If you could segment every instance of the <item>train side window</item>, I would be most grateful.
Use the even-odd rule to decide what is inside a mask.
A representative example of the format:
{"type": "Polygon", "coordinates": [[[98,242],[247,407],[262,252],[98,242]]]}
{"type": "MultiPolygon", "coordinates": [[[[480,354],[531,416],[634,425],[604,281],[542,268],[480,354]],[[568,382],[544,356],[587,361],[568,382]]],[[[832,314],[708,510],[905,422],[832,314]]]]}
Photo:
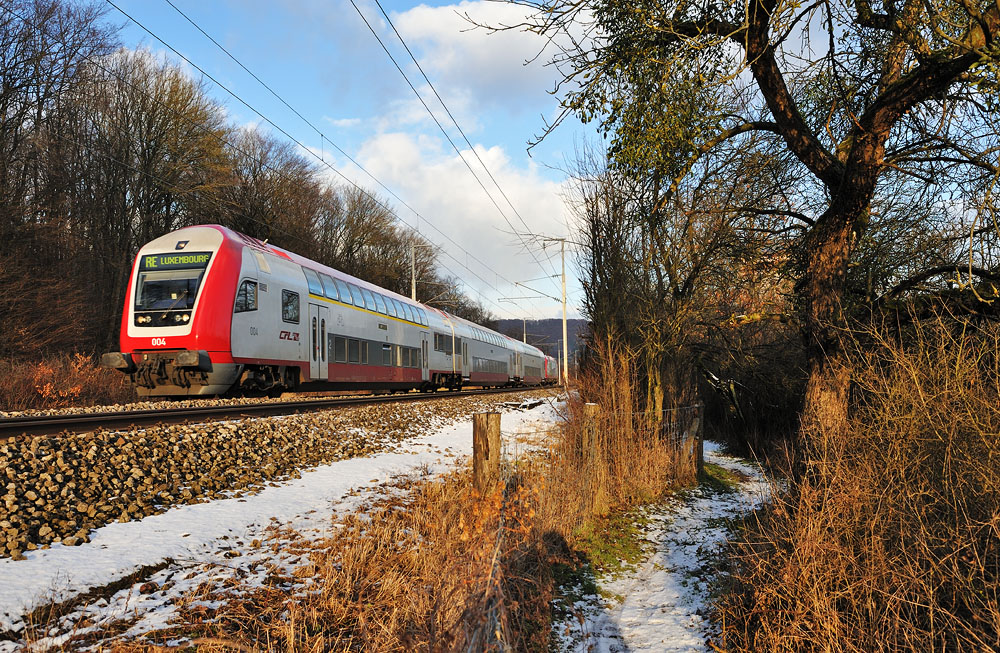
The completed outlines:
{"type": "Polygon", "coordinates": [[[368,364],[369,360],[369,341],[360,341],[360,363],[366,365],[368,364]]]}
{"type": "Polygon", "coordinates": [[[417,368],[421,367],[421,349],[414,349],[412,358],[413,366],[417,368]]]}
{"type": "Polygon", "coordinates": [[[346,338],[338,336],[334,338],[334,352],[335,362],[342,363],[347,362],[347,344],[346,338]]]}
{"type": "Polygon", "coordinates": [[[372,294],[369,290],[365,289],[361,289],[362,295],[364,299],[365,307],[369,310],[375,312],[377,309],[374,298],[372,294]]]}
{"type": "Polygon", "coordinates": [[[414,322],[414,319],[411,308],[408,304],[403,304],[403,308],[405,317],[405,319],[411,322],[414,322]]]}
{"type": "Polygon", "coordinates": [[[360,345],[358,340],[354,339],[348,339],[348,363],[360,363],[360,345]]]}
{"type": "Polygon", "coordinates": [[[392,366],[392,345],[386,344],[382,344],[382,364],[386,366],[392,366]]]}
{"type": "Polygon", "coordinates": [[[257,281],[244,280],[239,287],[236,298],[234,309],[234,313],[253,311],[257,310],[257,281]]]}
{"type": "Polygon", "coordinates": [[[299,302],[299,294],[288,290],[282,290],[282,321],[297,324],[300,322],[299,302]]]}
{"type": "Polygon", "coordinates": [[[308,268],[303,267],[302,269],[306,277],[308,285],[309,291],[312,295],[323,296],[324,294],[323,287],[318,275],[316,272],[308,268]]]}
{"type": "Polygon", "coordinates": [[[353,302],[348,284],[340,279],[336,279],[335,282],[339,292],[340,301],[347,304],[352,305],[353,302]]]}
{"type": "Polygon", "coordinates": [[[417,309],[420,319],[420,323],[425,326],[428,326],[429,324],[425,311],[421,308],[417,309]]]}
{"type": "Polygon", "coordinates": [[[387,297],[384,298],[388,316],[396,317],[397,313],[394,302],[391,298],[387,297]]]}
{"type": "Polygon", "coordinates": [[[411,349],[404,347],[401,352],[402,356],[402,367],[410,367],[411,349]]]}
{"type": "Polygon", "coordinates": [[[395,299],[391,299],[392,302],[395,308],[396,312],[396,316],[401,319],[405,319],[405,315],[403,309],[403,304],[395,299]]]}
{"type": "Polygon", "coordinates": [[[339,300],[339,294],[333,278],[326,274],[320,273],[320,277],[324,290],[325,297],[335,300],[339,300]]]}
{"type": "Polygon", "coordinates": [[[386,307],[383,297],[377,293],[372,293],[376,304],[377,311],[383,315],[387,314],[386,307]]]}
{"type": "Polygon", "coordinates": [[[361,292],[361,289],[353,284],[348,284],[352,298],[353,298],[353,304],[358,307],[363,308],[365,307],[365,303],[364,298],[361,292]]]}

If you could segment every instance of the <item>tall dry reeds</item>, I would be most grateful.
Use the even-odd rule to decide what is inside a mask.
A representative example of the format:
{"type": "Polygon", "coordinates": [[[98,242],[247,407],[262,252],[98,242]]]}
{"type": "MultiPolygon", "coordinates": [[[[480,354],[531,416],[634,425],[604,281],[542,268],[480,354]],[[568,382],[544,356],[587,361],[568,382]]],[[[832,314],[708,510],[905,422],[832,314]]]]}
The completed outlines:
{"type": "Polygon", "coordinates": [[[844,439],[809,443],[806,475],[751,522],[732,549],[733,581],[730,593],[722,598],[719,612],[728,650],[815,651],[1000,651],[1000,326],[941,316],[901,328],[870,328],[855,341],[851,430],[844,439]]]}
{"type": "MultiPolygon", "coordinates": [[[[548,491],[542,496],[547,524],[568,539],[572,539],[574,530],[591,517],[613,511],[622,511],[642,503],[658,499],[678,483],[677,472],[678,452],[673,443],[664,433],[667,428],[663,416],[642,410],[639,399],[643,391],[638,381],[637,354],[622,348],[614,348],[605,343],[595,351],[595,365],[578,379],[577,393],[568,402],[568,418],[552,448],[545,476],[548,491]],[[587,440],[582,431],[592,429],[595,441],[590,451],[581,450],[581,443],[587,440]],[[584,403],[595,403],[599,407],[592,425],[584,411],[584,403]]],[[[683,411],[677,414],[682,419],[689,417],[683,411]]],[[[667,413],[667,419],[674,419],[674,413],[667,413]]]]}
{"type": "Polygon", "coordinates": [[[80,354],[47,357],[37,361],[0,360],[0,410],[8,411],[15,410],[60,408],[64,407],[123,403],[135,400],[135,393],[126,376],[116,371],[98,367],[91,358],[80,354]]]}

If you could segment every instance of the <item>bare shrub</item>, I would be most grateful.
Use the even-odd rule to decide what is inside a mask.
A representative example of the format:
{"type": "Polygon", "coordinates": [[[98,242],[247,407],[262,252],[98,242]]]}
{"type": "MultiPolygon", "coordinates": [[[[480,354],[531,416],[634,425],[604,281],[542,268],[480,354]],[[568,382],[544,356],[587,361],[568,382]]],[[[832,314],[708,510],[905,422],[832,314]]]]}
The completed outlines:
{"type": "Polygon", "coordinates": [[[1000,326],[942,316],[901,329],[873,328],[859,335],[852,358],[855,386],[849,432],[846,437],[809,443],[806,475],[768,510],[753,519],[732,549],[733,585],[719,607],[727,648],[734,650],[792,650],[855,651],[900,650],[998,650],[1000,642],[1000,408],[1000,326]]]}
{"type": "Polygon", "coordinates": [[[553,446],[545,473],[547,487],[542,499],[543,521],[571,542],[575,530],[591,517],[629,508],[658,498],[677,484],[675,469],[677,454],[669,439],[664,437],[662,415],[639,410],[639,393],[644,393],[637,370],[639,358],[634,352],[601,343],[593,359],[597,363],[578,378],[578,395],[570,399],[568,419],[553,446]],[[581,431],[589,427],[583,413],[583,402],[597,403],[599,407],[594,428],[596,442],[591,454],[580,450],[581,431]]]}
{"type": "Polygon", "coordinates": [[[39,361],[0,361],[0,376],[4,381],[0,386],[0,410],[46,409],[73,406],[123,403],[134,400],[135,394],[126,376],[116,371],[98,367],[90,358],[81,354],[48,357],[39,361]]]}

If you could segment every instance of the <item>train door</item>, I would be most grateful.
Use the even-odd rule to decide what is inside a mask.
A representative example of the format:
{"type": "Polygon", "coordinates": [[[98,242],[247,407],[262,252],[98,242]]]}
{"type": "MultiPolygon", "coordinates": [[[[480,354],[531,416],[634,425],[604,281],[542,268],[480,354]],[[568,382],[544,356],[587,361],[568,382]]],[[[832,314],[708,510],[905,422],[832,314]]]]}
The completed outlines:
{"type": "Polygon", "coordinates": [[[328,361],[329,353],[328,337],[329,321],[329,307],[309,303],[309,312],[310,354],[310,379],[315,380],[329,380],[329,365],[328,361]]]}
{"type": "Polygon", "coordinates": [[[421,377],[422,381],[426,382],[430,380],[429,371],[429,345],[428,343],[430,335],[428,332],[422,332],[421,337],[421,377]]]}
{"type": "Polygon", "coordinates": [[[266,354],[266,339],[259,336],[262,326],[262,311],[258,310],[260,297],[257,265],[248,247],[243,249],[240,278],[237,284],[237,294],[234,304],[231,325],[231,349],[233,356],[241,358],[259,358],[266,354]]]}

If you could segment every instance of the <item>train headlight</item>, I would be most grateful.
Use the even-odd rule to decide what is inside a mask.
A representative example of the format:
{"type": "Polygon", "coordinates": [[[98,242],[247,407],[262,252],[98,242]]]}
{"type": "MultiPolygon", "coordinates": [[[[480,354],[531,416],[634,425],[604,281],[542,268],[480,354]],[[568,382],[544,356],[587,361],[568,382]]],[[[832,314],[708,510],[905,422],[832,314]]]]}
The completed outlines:
{"type": "Polygon", "coordinates": [[[182,320],[182,316],[178,314],[174,316],[174,321],[177,322],[181,322],[182,320]]]}
{"type": "Polygon", "coordinates": [[[182,317],[182,321],[186,323],[187,322],[190,320],[190,314],[184,314],[182,317]]]}

